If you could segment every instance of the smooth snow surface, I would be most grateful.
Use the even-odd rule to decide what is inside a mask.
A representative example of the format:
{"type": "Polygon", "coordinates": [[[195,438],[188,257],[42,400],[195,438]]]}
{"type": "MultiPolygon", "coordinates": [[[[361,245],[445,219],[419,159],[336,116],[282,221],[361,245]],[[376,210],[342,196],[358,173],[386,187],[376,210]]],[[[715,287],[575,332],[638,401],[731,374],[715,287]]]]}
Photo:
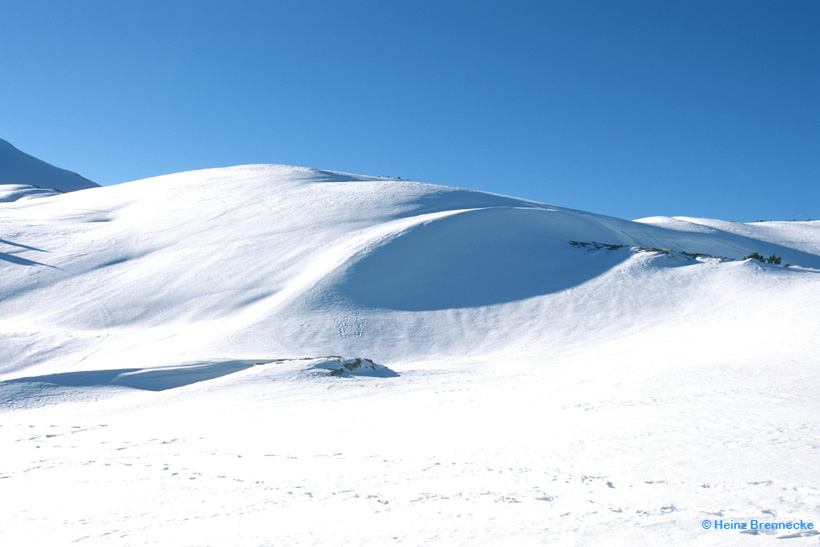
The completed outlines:
{"type": "Polygon", "coordinates": [[[0,202],[10,202],[23,198],[55,194],[61,192],[68,192],[100,186],[75,173],[58,168],[31,156],[19,150],[5,140],[0,139],[0,202]]]}
{"type": "MultiPolygon", "coordinates": [[[[656,217],[635,222],[470,190],[286,166],[254,165],[176,174],[114,186],[0,204],[0,488],[0,545],[386,545],[779,545],[783,531],[741,535],[739,530],[703,530],[702,520],[812,521],[820,527],[820,398],[815,391],[820,363],[820,222],[738,224],[702,219],[656,217]],[[741,259],[752,252],[782,257],[782,267],[741,259]]],[[[818,537],[805,534],[789,544],[816,544],[818,537]]]]}

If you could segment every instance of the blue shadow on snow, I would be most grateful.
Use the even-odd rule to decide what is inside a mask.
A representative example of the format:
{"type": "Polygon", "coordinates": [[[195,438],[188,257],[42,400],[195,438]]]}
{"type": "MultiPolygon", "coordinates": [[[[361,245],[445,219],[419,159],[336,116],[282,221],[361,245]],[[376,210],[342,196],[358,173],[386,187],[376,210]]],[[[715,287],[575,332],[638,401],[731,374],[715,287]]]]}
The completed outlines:
{"type": "Polygon", "coordinates": [[[206,364],[199,364],[149,369],[122,369],[85,371],[61,373],[21,378],[0,382],[0,387],[4,385],[39,383],[62,387],[93,387],[120,386],[149,391],[163,391],[225,376],[251,367],[259,361],[249,360],[236,360],[206,364]]]}

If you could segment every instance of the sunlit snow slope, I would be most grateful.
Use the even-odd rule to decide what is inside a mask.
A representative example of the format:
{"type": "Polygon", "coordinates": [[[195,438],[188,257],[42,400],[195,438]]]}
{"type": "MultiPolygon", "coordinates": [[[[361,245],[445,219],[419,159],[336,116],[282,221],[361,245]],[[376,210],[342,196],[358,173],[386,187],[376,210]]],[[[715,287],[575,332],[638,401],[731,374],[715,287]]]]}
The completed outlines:
{"type": "Polygon", "coordinates": [[[820,268],[816,245],[820,237],[820,223],[766,223],[758,226],[658,219],[636,222],[462,189],[289,167],[258,165],[177,174],[79,193],[5,204],[0,211],[4,225],[0,313],[3,329],[0,372],[74,370],[77,366],[106,368],[148,359],[157,364],[214,356],[309,355],[352,352],[386,360],[520,350],[537,353],[550,349],[555,341],[601,335],[603,331],[651,327],[691,319],[695,324],[741,310],[751,312],[756,295],[741,303],[733,289],[762,278],[777,292],[814,283],[815,271],[735,261],[754,251],[806,268],[820,268]],[[641,251],[641,247],[708,254],[718,258],[641,251]],[[700,310],[695,316],[674,314],[687,306],[700,310]],[[597,250],[592,241],[611,245],[597,250]]]}
{"type": "MultiPolygon", "coordinates": [[[[820,222],[744,224],[689,218],[622,219],[470,190],[286,166],[253,165],[176,174],[102,188],[0,204],[0,404],[6,409],[3,439],[16,449],[0,468],[5,491],[27,492],[52,475],[25,471],[42,445],[64,471],[78,471],[81,459],[116,466],[141,462],[154,470],[126,472],[146,495],[132,502],[146,515],[130,522],[126,502],[109,504],[86,524],[59,525],[50,506],[27,509],[26,526],[0,528],[9,540],[61,525],[63,539],[97,541],[115,528],[137,543],[188,544],[269,544],[385,541],[398,536],[416,545],[437,541],[536,544],[559,537],[566,544],[600,544],[601,537],[710,545],[719,537],[700,528],[700,521],[719,513],[735,520],[774,512],[784,518],[817,518],[820,401],[810,388],[817,378],[820,320],[820,222]],[[357,356],[385,366],[349,383],[316,372],[336,370],[357,356]],[[201,499],[215,516],[204,529],[183,519],[185,495],[201,499]],[[200,477],[183,485],[159,468],[175,457],[157,442],[178,438],[176,466],[200,477]],[[73,453],[47,440],[48,425],[67,435],[75,424],[85,442],[73,453]],[[337,510],[352,504],[369,526],[347,526],[337,510]],[[317,506],[337,527],[327,534],[306,515],[317,506]],[[782,266],[741,259],[752,252],[782,257],[782,266]],[[156,515],[150,496],[170,496],[172,507],[156,515]],[[107,442],[135,447],[129,454],[110,452],[107,442]],[[263,524],[267,509],[278,519],[276,530],[263,524]],[[235,468],[236,451],[251,468],[235,468]],[[189,535],[168,538],[181,525],[189,535]],[[346,471],[328,472],[330,460],[346,471]],[[218,510],[233,502],[238,512],[218,510]]],[[[88,496],[110,495],[107,479],[79,473],[71,488],[88,496]]]]}

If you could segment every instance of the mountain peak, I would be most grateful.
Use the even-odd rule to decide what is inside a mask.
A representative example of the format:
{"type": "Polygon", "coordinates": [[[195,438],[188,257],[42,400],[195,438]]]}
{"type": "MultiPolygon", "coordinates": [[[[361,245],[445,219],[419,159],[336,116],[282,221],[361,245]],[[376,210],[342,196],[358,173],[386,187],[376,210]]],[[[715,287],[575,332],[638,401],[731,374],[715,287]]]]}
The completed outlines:
{"type": "Polygon", "coordinates": [[[37,193],[42,193],[42,189],[48,189],[60,192],[68,192],[100,186],[78,174],[52,165],[36,158],[18,149],[6,140],[0,139],[0,185],[10,185],[15,188],[4,188],[3,190],[12,190],[10,195],[2,201],[12,201],[20,197],[37,193]]]}

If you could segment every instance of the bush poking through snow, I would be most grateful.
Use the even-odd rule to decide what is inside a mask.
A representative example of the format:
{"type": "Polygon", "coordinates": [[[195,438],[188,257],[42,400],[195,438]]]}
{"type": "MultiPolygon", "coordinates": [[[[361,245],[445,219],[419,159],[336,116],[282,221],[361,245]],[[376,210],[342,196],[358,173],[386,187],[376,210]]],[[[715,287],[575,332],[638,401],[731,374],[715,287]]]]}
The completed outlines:
{"type": "Polygon", "coordinates": [[[753,252],[744,258],[744,260],[749,259],[754,259],[765,263],[779,265],[781,264],[782,258],[773,254],[769,258],[764,258],[764,256],[757,252],[753,252]]]}
{"type": "Polygon", "coordinates": [[[695,253],[669,249],[649,247],[633,245],[633,246],[618,244],[609,244],[597,242],[592,242],[570,241],[570,245],[579,248],[584,248],[588,250],[598,250],[605,249],[608,251],[613,251],[628,247],[636,252],[654,252],[659,253],[671,258],[677,256],[690,259],[705,258],[714,258],[722,260],[735,260],[730,258],[703,253],[695,253]]]}
{"type": "MultiPolygon", "coordinates": [[[[639,252],[657,252],[670,257],[674,255],[680,255],[691,259],[704,257],[707,258],[714,258],[722,260],[737,260],[732,258],[701,253],[695,253],[665,249],[640,246],[631,246],[631,248],[639,252]]],[[[584,248],[588,250],[598,250],[605,249],[608,251],[614,251],[628,246],[622,245],[594,242],[569,241],[570,245],[580,248],[584,248]]],[[[767,258],[757,252],[753,252],[742,259],[754,259],[766,264],[781,265],[782,258],[773,254],[767,258]]]]}

